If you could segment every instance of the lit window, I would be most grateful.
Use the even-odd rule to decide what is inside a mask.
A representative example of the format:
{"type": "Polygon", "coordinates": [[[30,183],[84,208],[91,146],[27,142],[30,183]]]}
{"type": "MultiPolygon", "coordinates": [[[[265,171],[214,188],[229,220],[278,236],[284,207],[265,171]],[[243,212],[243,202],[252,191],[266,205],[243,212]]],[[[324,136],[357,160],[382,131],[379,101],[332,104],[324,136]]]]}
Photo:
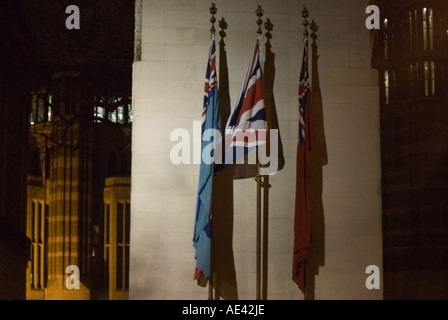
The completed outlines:
{"type": "MultiPolygon", "coordinates": [[[[105,276],[107,280],[109,276],[110,252],[110,241],[109,237],[110,219],[110,204],[105,204],[105,208],[104,227],[104,258],[105,266],[104,264],[105,276]]],[[[109,285],[109,281],[105,281],[106,286],[108,289],[109,285]]]]}
{"type": "Polygon", "coordinates": [[[115,111],[111,112],[109,112],[109,116],[108,118],[111,122],[116,123],[117,121],[117,112],[115,111]]]}
{"type": "Polygon", "coordinates": [[[52,112],[53,98],[53,94],[51,93],[50,92],[47,96],[48,107],[47,112],[47,119],[48,121],[52,121],[52,112]]]}
{"type": "Polygon", "coordinates": [[[128,119],[129,121],[127,122],[132,123],[133,121],[132,106],[129,102],[128,107],[128,119]]]}
{"type": "Polygon", "coordinates": [[[37,95],[33,94],[31,100],[31,106],[30,123],[32,125],[34,125],[36,121],[37,107],[37,95]]]}
{"type": "Polygon", "coordinates": [[[30,226],[31,252],[30,286],[32,290],[42,290],[45,285],[45,268],[44,264],[45,260],[45,221],[45,217],[48,213],[48,206],[45,206],[43,202],[34,199],[31,203],[30,226]]]}
{"type": "Polygon", "coordinates": [[[435,96],[435,65],[434,61],[431,61],[431,95],[435,96]]]}
{"type": "Polygon", "coordinates": [[[435,65],[434,61],[428,62],[429,61],[424,61],[424,68],[425,88],[425,96],[430,96],[428,95],[434,96],[435,94],[435,65]]]}
{"type": "MultiPolygon", "coordinates": [[[[384,60],[388,60],[388,34],[386,30],[384,33],[384,60]]],[[[388,25],[388,20],[386,17],[383,21],[383,28],[386,29],[387,29],[388,25]]]]}
{"type": "Polygon", "coordinates": [[[385,88],[385,104],[389,104],[390,98],[390,84],[389,71],[387,70],[385,70],[384,78],[385,88]]]}
{"type": "Polygon", "coordinates": [[[121,185],[120,181],[124,182],[122,179],[115,181],[115,178],[106,179],[106,186],[104,190],[104,206],[105,210],[104,223],[104,250],[105,272],[105,281],[108,286],[109,298],[113,300],[116,299],[128,298],[129,280],[130,244],[130,216],[131,212],[130,207],[130,180],[121,185]]]}
{"type": "Polygon", "coordinates": [[[95,106],[94,109],[94,122],[101,122],[105,117],[106,113],[106,109],[103,107],[99,106],[95,106]]]}
{"type": "Polygon", "coordinates": [[[429,24],[429,46],[430,50],[434,50],[433,33],[434,25],[433,10],[431,7],[429,10],[429,18],[428,16],[429,24]]]}
{"type": "Polygon", "coordinates": [[[423,30],[423,49],[426,50],[432,50],[434,49],[433,40],[433,9],[431,8],[423,8],[422,14],[423,30]]]}
{"type": "Polygon", "coordinates": [[[423,19],[422,17],[423,25],[423,44],[424,50],[427,50],[427,9],[425,8],[423,8],[423,19]]]}
{"type": "Polygon", "coordinates": [[[99,122],[104,121],[101,119],[106,119],[113,123],[126,124],[132,122],[132,111],[131,98],[127,99],[121,96],[117,97],[113,96],[106,97],[102,96],[100,97],[94,97],[95,106],[94,109],[94,121],[99,122]]]}
{"type": "Polygon", "coordinates": [[[117,122],[121,124],[125,123],[124,122],[124,108],[123,106],[119,106],[118,108],[117,106],[117,122]]]}
{"type": "Polygon", "coordinates": [[[31,96],[31,110],[29,122],[32,125],[48,121],[52,121],[52,110],[53,96],[51,93],[45,94],[39,94],[33,93],[31,96]]]}
{"type": "Polygon", "coordinates": [[[129,260],[130,230],[130,204],[126,202],[125,203],[119,202],[117,204],[117,259],[116,264],[117,268],[116,281],[116,285],[117,290],[127,290],[129,287],[129,260]]]}
{"type": "Polygon", "coordinates": [[[409,40],[410,50],[412,53],[415,49],[417,41],[416,37],[417,35],[417,31],[416,33],[417,27],[417,10],[414,10],[414,12],[410,11],[408,12],[409,26],[409,40]]]}

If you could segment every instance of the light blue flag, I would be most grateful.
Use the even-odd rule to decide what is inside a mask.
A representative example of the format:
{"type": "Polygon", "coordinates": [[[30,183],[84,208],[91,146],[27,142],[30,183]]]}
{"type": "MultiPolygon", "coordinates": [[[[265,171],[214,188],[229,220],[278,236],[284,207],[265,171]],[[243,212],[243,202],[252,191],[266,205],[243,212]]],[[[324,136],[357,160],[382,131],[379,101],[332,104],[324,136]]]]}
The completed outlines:
{"type": "Polygon", "coordinates": [[[210,276],[211,264],[211,207],[213,183],[214,166],[214,162],[209,159],[203,159],[210,155],[205,156],[204,150],[207,146],[207,150],[212,150],[212,158],[214,150],[217,145],[217,140],[206,138],[204,134],[208,129],[215,129],[220,131],[221,123],[218,107],[218,93],[216,69],[216,62],[215,39],[212,34],[205,83],[203,110],[202,114],[201,157],[200,173],[199,178],[196,214],[193,243],[195,250],[196,267],[194,279],[207,278],[210,276]],[[214,146],[210,149],[209,143],[214,146]]]}

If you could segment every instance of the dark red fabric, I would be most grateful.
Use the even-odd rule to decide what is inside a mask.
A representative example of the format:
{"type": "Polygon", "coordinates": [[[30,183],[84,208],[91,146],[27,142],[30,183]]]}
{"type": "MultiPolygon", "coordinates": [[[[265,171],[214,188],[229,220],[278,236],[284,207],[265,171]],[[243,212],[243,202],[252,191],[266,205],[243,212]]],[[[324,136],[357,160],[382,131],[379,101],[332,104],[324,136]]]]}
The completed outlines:
{"type": "Polygon", "coordinates": [[[314,124],[312,115],[311,102],[308,98],[306,109],[306,140],[304,144],[298,146],[297,150],[296,171],[296,185],[295,204],[294,227],[294,243],[293,266],[293,279],[301,290],[305,293],[305,266],[307,259],[307,252],[311,242],[310,204],[309,185],[309,153],[315,144],[314,124]]]}

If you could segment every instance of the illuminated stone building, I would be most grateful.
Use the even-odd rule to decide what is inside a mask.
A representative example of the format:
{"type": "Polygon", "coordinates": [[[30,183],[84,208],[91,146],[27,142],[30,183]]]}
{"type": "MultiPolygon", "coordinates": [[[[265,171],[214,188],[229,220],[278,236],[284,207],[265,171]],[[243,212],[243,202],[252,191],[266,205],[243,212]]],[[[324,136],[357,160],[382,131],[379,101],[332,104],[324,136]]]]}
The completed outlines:
{"type": "MultiPolygon", "coordinates": [[[[61,72],[53,74],[50,89],[40,92],[34,92],[31,96],[30,131],[33,143],[31,162],[33,171],[29,177],[28,194],[27,235],[31,241],[31,257],[27,274],[27,299],[76,299],[127,298],[129,261],[130,176],[132,107],[126,84],[130,80],[129,75],[115,69],[106,87],[101,88],[95,83],[104,83],[95,79],[94,73],[80,72],[61,72]],[[66,269],[69,265],[79,267],[80,288],[69,290],[66,285],[66,269]]],[[[103,76],[108,72],[101,68],[103,76]]]]}
{"type": "Polygon", "coordinates": [[[82,29],[69,31],[65,24],[67,7],[72,1],[8,1],[1,1],[2,53],[0,57],[1,156],[0,221],[0,299],[128,299],[129,264],[130,174],[132,110],[131,103],[131,65],[134,53],[134,0],[125,0],[109,4],[102,1],[100,6],[82,6],[82,29]],[[80,288],[67,288],[66,279],[71,275],[65,272],[70,265],[79,268],[80,288]]]}
{"type": "Polygon", "coordinates": [[[381,9],[381,28],[376,32],[373,65],[379,69],[381,97],[380,101],[381,111],[382,170],[384,299],[446,299],[448,295],[448,190],[448,146],[446,142],[448,138],[448,8],[446,0],[414,0],[390,1],[374,1],[381,9]]]}

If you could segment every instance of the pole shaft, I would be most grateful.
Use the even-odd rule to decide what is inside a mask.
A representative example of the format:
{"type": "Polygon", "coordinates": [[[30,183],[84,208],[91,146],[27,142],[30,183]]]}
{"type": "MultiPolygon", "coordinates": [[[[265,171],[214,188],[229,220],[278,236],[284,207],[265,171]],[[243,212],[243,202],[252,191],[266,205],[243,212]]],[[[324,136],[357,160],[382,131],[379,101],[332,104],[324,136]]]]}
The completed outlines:
{"type": "Polygon", "coordinates": [[[257,270],[256,275],[256,299],[261,301],[261,294],[260,290],[261,286],[261,180],[259,164],[257,164],[257,235],[256,258],[256,266],[257,270]]]}
{"type": "Polygon", "coordinates": [[[209,282],[208,291],[209,289],[208,296],[208,300],[213,300],[213,287],[211,281],[211,276],[210,274],[209,282]]]}

